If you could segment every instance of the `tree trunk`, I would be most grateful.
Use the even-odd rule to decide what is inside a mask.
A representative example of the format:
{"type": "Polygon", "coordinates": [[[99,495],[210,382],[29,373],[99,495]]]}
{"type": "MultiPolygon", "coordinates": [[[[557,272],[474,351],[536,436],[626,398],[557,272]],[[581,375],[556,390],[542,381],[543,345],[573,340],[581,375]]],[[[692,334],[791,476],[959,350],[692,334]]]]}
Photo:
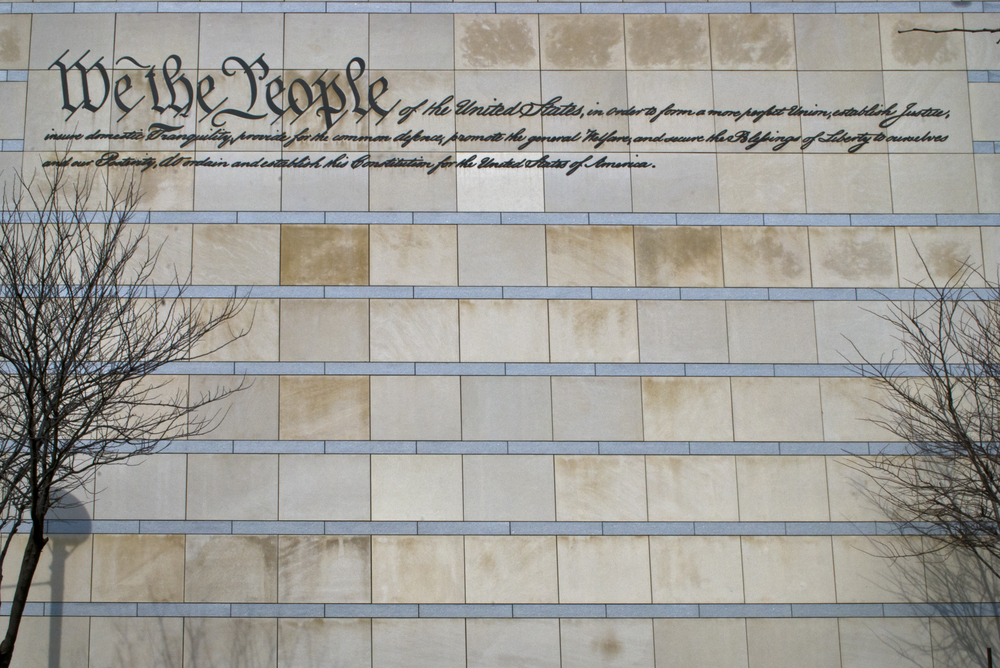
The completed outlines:
{"type": "Polygon", "coordinates": [[[43,523],[35,521],[32,525],[25,548],[18,579],[12,600],[8,626],[6,635],[0,645],[0,668],[9,668],[12,658],[13,650],[34,574],[40,559],[42,551],[48,541],[44,534],[43,523]]]}

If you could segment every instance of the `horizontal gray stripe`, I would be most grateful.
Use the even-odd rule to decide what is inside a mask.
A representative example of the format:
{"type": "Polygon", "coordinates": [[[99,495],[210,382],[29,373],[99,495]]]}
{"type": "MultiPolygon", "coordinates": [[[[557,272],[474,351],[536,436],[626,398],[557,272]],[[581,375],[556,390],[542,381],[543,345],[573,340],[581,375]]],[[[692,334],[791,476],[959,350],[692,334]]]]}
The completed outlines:
{"type": "MultiPolygon", "coordinates": [[[[203,617],[256,618],[535,618],[818,618],[994,617],[1000,612],[1000,603],[925,603],[713,604],[452,604],[428,603],[404,604],[334,604],[312,603],[279,604],[219,603],[115,603],[33,602],[26,605],[25,616],[80,617],[203,617]]],[[[0,615],[9,615],[10,603],[0,603],[0,615]]]]}
{"type": "MultiPolygon", "coordinates": [[[[47,520],[47,531],[52,534],[140,534],[287,535],[367,535],[540,536],[865,536],[912,535],[916,529],[892,522],[642,522],[512,521],[508,522],[454,521],[221,521],[149,520],[47,520]]],[[[27,522],[18,530],[23,533],[31,527],[27,522]]]]}
{"type": "Polygon", "coordinates": [[[675,2],[610,3],[598,2],[567,3],[545,2],[533,3],[509,2],[270,2],[265,0],[261,2],[102,2],[0,3],[0,13],[30,14],[35,13],[241,13],[473,13],[478,14],[509,13],[528,14],[561,13],[616,14],[639,13],[651,14],[658,13],[848,13],[853,12],[876,13],[976,13],[1000,11],[1000,3],[994,2],[790,2],[675,2]]]}
{"type": "MultiPolygon", "coordinates": [[[[443,363],[317,362],[313,363],[291,362],[172,362],[161,367],[154,373],[161,374],[311,376],[326,375],[509,376],[556,376],[665,377],[849,377],[872,376],[875,366],[865,364],[860,369],[848,364],[709,364],[697,363],[675,364],[647,363],[471,363],[453,362],[443,363]]],[[[917,365],[905,364],[892,366],[892,375],[914,377],[925,376],[917,365]]]]}

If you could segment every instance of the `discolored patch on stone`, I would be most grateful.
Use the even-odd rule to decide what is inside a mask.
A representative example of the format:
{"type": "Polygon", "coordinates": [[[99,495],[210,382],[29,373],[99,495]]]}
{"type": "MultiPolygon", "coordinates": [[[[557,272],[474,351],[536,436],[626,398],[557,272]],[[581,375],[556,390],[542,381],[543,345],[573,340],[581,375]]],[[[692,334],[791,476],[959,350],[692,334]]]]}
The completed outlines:
{"type": "Polygon", "coordinates": [[[543,56],[547,66],[557,69],[617,69],[622,67],[624,58],[623,44],[624,40],[623,29],[620,20],[613,17],[595,16],[561,17],[549,17],[543,25],[543,56]]]}
{"type": "Polygon", "coordinates": [[[630,67],[649,69],[684,69],[710,66],[710,55],[707,17],[692,15],[672,15],[654,16],[626,16],[626,46],[630,67]]]}
{"type": "Polygon", "coordinates": [[[714,16],[710,17],[713,67],[720,69],[795,69],[794,30],[791,16],[777,15],[741,15],[714,16]]]}
{"type": "Polygon", "coordinates": [[[520,16],[504,17],[475,16],[469,17],[464,21],[456,20],[458,55],[459,62],[466,67],[477,69],[497,69],[522,68],[537,65],[538,60],[537,43],[537,29],[532,19],[520,16]]]}

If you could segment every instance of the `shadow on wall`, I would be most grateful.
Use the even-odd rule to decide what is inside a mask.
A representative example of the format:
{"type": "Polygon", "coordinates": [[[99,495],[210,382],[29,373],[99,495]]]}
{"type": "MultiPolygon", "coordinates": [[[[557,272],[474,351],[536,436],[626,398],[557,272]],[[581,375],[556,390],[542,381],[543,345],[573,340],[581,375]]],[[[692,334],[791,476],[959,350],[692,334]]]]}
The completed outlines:
{"type": "Polygon", "coordinates": [[[887,582],[872,585],[882,589],[887,599],[914,603],[913,617],[930,617],[919,635],[888,632],[879,634],[879,639],[897,655],[899,665],[928,668],[988,668],[988,647],[993,653],[993,665],[1000,668],[1000,602],[1000,581],[979,561],[967,553],[947,548],[938,550],[927,538],[913,537],[909,546],[906,539],[873,538],[871,542],[872,553],[889,560],[892,578],[887,582]]]}

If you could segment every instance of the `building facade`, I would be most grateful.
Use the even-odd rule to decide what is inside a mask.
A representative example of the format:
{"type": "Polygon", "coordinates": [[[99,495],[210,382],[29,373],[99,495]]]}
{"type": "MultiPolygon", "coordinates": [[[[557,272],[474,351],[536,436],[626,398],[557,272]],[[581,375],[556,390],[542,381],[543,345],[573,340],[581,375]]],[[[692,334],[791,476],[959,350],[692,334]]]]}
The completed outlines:
{"type": "Polygon", "coordinates": [[[876,389],[848,365],[899,348],[881,314],[931,273],[946,278],[966,261],[993,273],[1000,262],[1000,53],[996,2],[247,2],[48,2],[0,4],[0,161],[4,177],[62,163],[70,174],[102,174],[113,184],[139,176],[152,239],[162,246],[158,282],[190,274],[192,300],[247,296],[247,336],[205,359],[170,368],[177,386],[196,394],[249,377],[253,385],[233,399],[223,424],[203,440],[174,442],[135,466],[106,467],[76,507],[51,520],[53,540],[35,582],[15,657],[17,666],[352,667],[823,667],[984,665],[986,646],[1000,647],[996,619],[931,603],[993,601],[992,587],[972,582],[966,563],[882,558],[879,552],[908,542],[868,500],[851,457],[906,450],[871,422],[876,389]]]}

